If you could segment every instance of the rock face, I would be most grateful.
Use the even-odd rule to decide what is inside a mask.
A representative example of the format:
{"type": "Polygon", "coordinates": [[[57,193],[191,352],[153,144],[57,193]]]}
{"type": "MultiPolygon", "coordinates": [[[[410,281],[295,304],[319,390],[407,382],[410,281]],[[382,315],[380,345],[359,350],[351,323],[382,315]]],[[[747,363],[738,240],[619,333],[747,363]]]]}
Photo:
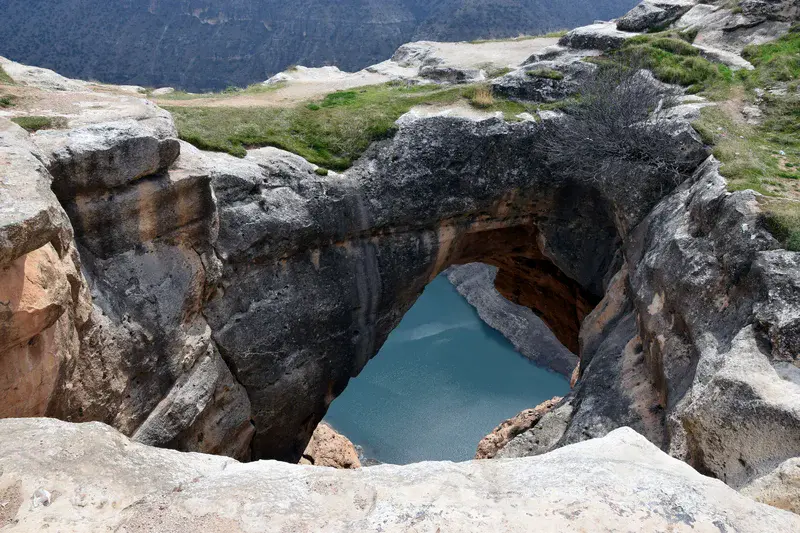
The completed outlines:
{"type": "Polygon", "coordinates": [[[651,29],[657,29],[665,27],[678,19],[695,5],[693,0],[646,0],[639,4],[617,21],[617,29],[622,31],[633,32],[642,32],[651,29]]]}
{"type": "Polygon", "coordinates": [[[446,271],[448,279],[454,286],[478,312],[484,322],[504,335],[520,353],[538,365],[552,370],[568,377],[572,374],[578,362],[578,357],[565,348],[553,335],[542,321],[528,308],[513,303],[499,293],[494,286],[498,268],[479,263],[454,266],[446,271]]]}
{"type": "Polygon", "coordinates": [[[514,417],[501,423],[494,431],[482,439],[478,446],[475,459],[492,459],[513,439],[522,433],[530,429],[538,423],[544,415],[551,411],[563,398],[555,397],[531,409],[524,410],[514,417]]]}
{"type": "MultiPolygon", "coordinates": [[[[560,118],[517,123],[449,117],[404,117],[393,137],[373,145],[350,171],[322,176],[303,158],[272,148],[251,150],[245,159],[206,153],[178,141],[170,115],[131,96],[109,108],[90,105],[69,119],[67,129],[28,133],[0,118],[0,157],[3,164],[0,210],[0,365],[4,416],[51,416],[73,421],[103,421],[141,443],[248,458],[277,458],[298,462],[329,404],[374,355],[428,282],[451,265],[483,262],[496,268],[495,289],[511,302],[529,308],[581,362],[574,391],[496,453],[497,458],[534,455],[630,426],[663,450],[734,487],[746,487],[765,501],[779,501],[776,487],[792,487],[791,461],[800,455],[800,254],[783,251],[763,226],[755,193],[728,192],[714,160],[685,121],[663,121],[664,128],[677,139],[683,182],[658,172],[586,180],[554,168],[534,148],[560,118]]],[[[595,47],[627,36],[606,24],[569,33],[563,44],[595,47]]],[[[689,24],[693,8],[675,24],[689,24]]],[[[89,97],[60,91],[62,99],[89,97]]]]}
{"type": "Polygon", "coordinates": [[[605,51],[618,48],[628,39],[637,35],[635,33],[618,30],[615,22],[599,22],[591,25],[577,28],[569,32],[560,39],[559,44],[573,48],[580,49],[592,49],[605,51]]]}
{"type": "Polygon", "coordinates": [[[331,467],[343,469],[353,469],[362,467],[358,453],[351,441],[339,433],[325,422],[321,422],[316,428],[303,454],[299,464],[331,467]]]}
{"type": "Polygon", "coordinates": [[[50,189],[47,172],[41,162],[43,155],[31,142],[26,132],[11,122],[0,118],[0,164],[4,170],[0,177],[0,396],[0,417],[17,416],[43,416],[49,412],[63,385],[63,369],[78,360],[80,351],[78,331],[86,321],[90,304],[84,278],[80,273],[80,261],[73,242],[73,232],[66,214],[50,189]]]}
{"type": "Polygon", "coordinates": [[[231,459],[152,448],[132,442],[104,424],[72,425],[52,420],[0,420],[0,497],[6,505],[0,507],[0,527],[10,524],[13,531],[37,533],[46,529],[84,532],[115,531],[182,532],[199,528],[210,533],[286,531],[363,532],[449,531],[484,532],[491,529],[503,532],[616,531],[738,531],[744,533],[799,530],[800,516],[752,501],[716,480],[704,477],[666,454],[629,429],[619,429],[604,438],[573,445],[539,457],[502,461],[485,461],[461,463],[422,463],[406,466],[378,466],[351,471],[306,467],[273,462],[239,464],[231,459]],[[31,495],[41,488],[50,495],[49,505],[33,505],[31,495]]]}
{"type": "Polygon", "coordinates": [[[581,82],[587,79],[595,71],[595,66],[582,60],[586,56],[579,54],[573,54],[553,60],[542,60],[535,56],[532,61],[520,68],[493,81],[492,86],[494,92],[512,99],[541,102],[552,102],[572,96],[577,93],[581,82]]]}

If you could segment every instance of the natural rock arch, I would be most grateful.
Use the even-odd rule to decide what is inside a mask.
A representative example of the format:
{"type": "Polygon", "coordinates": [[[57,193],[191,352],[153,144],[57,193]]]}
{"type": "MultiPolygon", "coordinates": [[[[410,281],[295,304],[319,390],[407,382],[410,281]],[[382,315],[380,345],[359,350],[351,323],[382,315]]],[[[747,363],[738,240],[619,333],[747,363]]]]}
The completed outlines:
{"type": "Polygon", "coordinates": [[[374,354],[429,280],[450,263],[480,259],[500,266],[498,286],[506,295],[538,309],[568,346],[581,348],[581,375],[574,392],[528,432],[513,440],[499,455],[531,455],[628,425],[678,458],[739,488],[800,454],[800,393],[798,389],[800,258],[782,249],[763,227],[756,196],[750,191],[728,193],[725,181],[686,123],[666,123],[680,142],[688,179],[676,188],[672,179],[650,174],[586,181],[550,168],[533,146],[546,129],[535,123],[436,117],[402,122],[395,136],[372,147],[349,172],[321,176],[303,159],[271,148],[250,151],[246,159],[202,152],[177,140],[171,117],[156,107],[126,101],[109,122],[37,133],[32,139],[12,123],[0,119],[0,154],[12,163],[12,197],[20,209],[0,226],[2,281],[28,279],[27,265],[52,265],[59,279],[56,306],[6,315],[15,345],[0,355],[0,363],[15,370],[21,354],[55,331],[70,340],[58,345],[34,407],[8,398],[2,416],[52,416],[72,421],[101,420],[148,444],[236,456],[296,459],[329,403],[374,354]],[[24,321],[26,316],[50,317],[39,325],[24,321]]]}
{"type": "MultiPolygon", "coordinates": [[[[499,266],[497,286],[508,298],[534,309],[567,347],[578,353],[580,324],[603,296],[610,281],[622,265],[621,244],[624,236],[674,184],[661,175],[637,176],[634,190],[612,180],[589,183],[553,172],[533,147],[544,129],[534,123],[509,124],[497,119],[478,122],[461,119],[435,118],[403,126],[394,138],[377,145],[349,172],[320,179],[300,158],[270,159],[273,150],[251,152],[251,158],[270,169],[274,182],[255,181],[230,174],[213,178],[219,205],[220,234],[216,246],[225,264],[219,295],[210,301],[205,312],[221,353],[250,396],[255,420],[254,456],[295,460],[330,403],[370,359],[431,279],[451,264],[481,261],[499,266]]],[[[686,151],[697,165],[704,154],[698,145],[686,151]]],[[[688,148],[695,142],[687,135],[688,148]]]]}

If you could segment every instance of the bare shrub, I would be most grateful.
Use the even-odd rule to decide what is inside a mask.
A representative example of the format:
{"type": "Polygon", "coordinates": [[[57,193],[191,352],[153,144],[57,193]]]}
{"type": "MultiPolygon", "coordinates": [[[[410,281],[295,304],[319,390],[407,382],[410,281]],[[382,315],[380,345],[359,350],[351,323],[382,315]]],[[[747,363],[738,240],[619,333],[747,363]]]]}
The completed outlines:
{"type": "Polygon", "coordinates": [[[592,180],[608,180],[633,179],[637,176],[658,174],[675,184],[682,180],[686,171],[686,159],[678,138],[673,134],[675,126],[665,119],[665,111],[675,103],[675,93],[644,70],[613,65],[601,65],[593,77],[582,84],[576,103],[565,108],[565,116],[558,120],[551,120],[544,123],[545,130],[537,142],[536,149],[544,154],[548,163],[555,172],[570,174],[574,177],[592,180]]]}

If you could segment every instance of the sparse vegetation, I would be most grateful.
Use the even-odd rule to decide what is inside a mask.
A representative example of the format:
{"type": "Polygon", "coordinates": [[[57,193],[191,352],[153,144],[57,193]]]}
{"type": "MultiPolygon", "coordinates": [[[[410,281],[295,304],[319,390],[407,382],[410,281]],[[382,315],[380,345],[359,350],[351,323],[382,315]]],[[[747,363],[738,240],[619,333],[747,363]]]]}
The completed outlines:
{"type": "Polygon", "coordinates": [[[536,150],[546,155],[549,164],[554,171],[582,177],[588,180],[617,180],[622,184],[631,176],[654,175],[664,179],[665,186],[677,184],[690,169],[686,169],[682,154],[669,128],[664,128],[660,111],[671,106],[673,96],[638,70],[618,65],[605,65],[599,68],[595,77],[582,84],[579,98],[567,109],[565,118],[555,123],[545,123],[546,133],[538,137],[536,150]]]}
{"type": "Polygon", "coordinates": [[[0,95],[0,108],[8,108],[14,106],[16,98],[12,95],[0,95]]]}
{"type": "Polygon", "coordinates": [[[492,91],[490,86],[481,85],[475,87],[472,93],[469,97],[470,104],[476,108],[485,109],[492,107],[495,103],[492,91]]]}
{"type": "Polygon", "coordinates": [[[697,93],[721,81],[730,81],[733,76],[732,71],[727,66],[713,63],[701,57],[698,49],[690,44],[696,34],[673,32],[662,32],[651,34],[641,35],[628,40],[620,49],[610,57],[613,61],[628,65],[635,64],[651,70],[656,78],[664,82],[689,87],[689,92],[697,93]]]}
{"type": "Polygon", "coordinates": [[[543,78],[559,81],[564,79],[564,75],[560,72],[553,69],[541,68],[525,72],[528,77],[543,78]]]}
{"type": "Polygon", "coordinates": [[[14,80],[6,73],[4,69],[0,66],[0,84],[8,84],[6,85],[14,84],[14,80]]]}
{"type": "Polygon", "coordinates": [[[771,43],[746,48],[743,55],[756,67],[754,71],[740,71],[726,83],[718,81],[704,93],[717,100],[726,99],[726,104],[704,109],[700,120],[695,123],[695,128],[706,143],[714,146],[714,155],[722,162],[721,173],[729,180],[729,189],[733,191],[751,189],[764,195],[761,203],[768,229],[790,250],[800,251],[800,95],[797,90],[800,74],[800,33],[796,26],[790,33],[771,43]],[[764,115],[758,125],[748,124],[740,113],[740,108],[746,105],[757,105],[764,115]],[[777,87],[782,90],[769,92],[777,87]]]}
{"type": "Polygon", "coordinates": [[[508,67],[502,67],[498,68],[492,67],[490,64],[485,66],[481,66],[482,69],[486,71],[486,74],[489,79],[493,79],[501,77],[507,74],[513,70],[512,68],[508,67]]]}
{"type": "Polygon", "coordinates": [[[33,132],[44,129],[56,129],[66,127],[66,120],[62,117],[30,116],[25,116],[23,117],[14,117],[11,120],[23,128],[30,132],[33,132]]]}
{"type": "Polygon", "coordinates": [[[329,173],[328,169],[326,169],[322,167],[317,167],[314,172],[318,175],[321,176],[327,176],[329,173]]]}
{"type": "Polygon", "coordinates": [[[483,86],[455,86],[443,87],[435,85],[409,86],[402,84],[386,84],[333,93],[320,100],[305,103],[289,108],[167,107],[176,120],[181,138],[203,149],[227,152],[240,157],[245,156],[247,147],[274,146],[299,154],[311,162],[327,169],[340,170],[348,168],[372,142],[393,134],[395,121],[414,106],[423,104],[442,105],[465,101],[489,111],[501,111],[511,121],[518,114],[536,108],[491,96],[491,103],[483,92],[483,86]]]}

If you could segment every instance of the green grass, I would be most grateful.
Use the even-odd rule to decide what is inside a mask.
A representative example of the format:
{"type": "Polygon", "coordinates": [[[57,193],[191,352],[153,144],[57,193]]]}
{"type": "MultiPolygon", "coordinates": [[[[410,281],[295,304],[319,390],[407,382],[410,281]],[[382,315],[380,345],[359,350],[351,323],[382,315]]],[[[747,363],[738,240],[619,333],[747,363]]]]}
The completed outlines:
{"type": "Polygon", "coordinates": [[[721,172],[728,181],[728,188],[732,191],[751,189],[762,194],[761,206],[768,229],[788,249],[800,252],[800,96],[797,91],[800,75],[800,32],[796,26],[790,33],[768,44],[746,47],[744,55],[756,68],[752,71],[739,71],[729,79],[716,79],[702,94],[716,100],[733,99],[746,103],[758,102],[764,116],[758,125],[749,125],[729,111],[729,107],[719,106],[704,109],[695,127],[705,142],[713,146],[715,155],[722,163],[721,172]],[[764,92],[760,100],[756,98],[755,89],[766,89],[783,86],[788,89],[784,96],[764,92]]]}
{"type": "Polygon", "coordinates": [[[790,32],[777,40],[760,46],[749,45],[743,51],[743,57],[752,63],[757,68],[754,73],[755,81],[762,85],[771,83],[797,81],[800,77],[800,24],[791,28],[790,32]]]}
{"type": "Polygon", "coordinates": [[[544,68],[541,68],[525,72],[528,77],[542,78],[549,79],[558,81],[564,79],[564,75],[560,72],[556,70],[544,68]]]}
{"type": "Polygon", "coordinates": [[[8,108],[14,106],[16,98],[12,95],[0,95],[0,108],[8,108]]]}
{"type": "Polygon", "coordinates": [[[612,60],[627,65],[638,65],[651,70],[656,78],[664,82],[688,87],[690,92],[695,93],[700,92],[718,84],[731,82],[734,74],[727,66],[713,63],[701,57],[698,49],[692,46],[691,42],[696,34],[673,32],[662,32],[642,35],[627,40],[622,47],[611,56],[612,60]]]}
{"type": "Polygon", "coordinates": [[[61,117],[30,116],[29,116],[11,118],[11,121],[17,124],[28,131],[33,132],[44,129],[56,129],[66,127],[66,121],[61,117]]]}
{"type": "Polygon", "coordinates": [[[6,73],[2,67],[0,67],[0,84],[14,84],[14,80],[6,73]]]}
{"type": "MultiPolygon", "coordinates": [[[[428,85],[410,87],[399,84],[386,84],[333,93],[320,100],[304,103],[291,108],[167,107],[176,120],[181,138],[203,149],[226,152],[241,157],[245,155],[248,147],[273,146],[293,152],[322,167],[334,170],[345,170],[362,154],[371,143],[393,134],[396,120],[414,106],[422,104],[451,104],[461,100],[469,102],[475,98],[479,86],[461,86],[444,88],[428,85]]],[[[493,97],[493,103],[483,108],[489,111],[500,111],[510,119],[521,112],[529,110],[529,106],[493,97]]]]}
{"type": "Polygon", "coordinates": [[[768,198],[761,202],[762,211],[765,213],[764,218],[767,228],[777,240],[779,240],[786,249],[791,251],[800,252],[800,207],[796,201],[794,202],[768,198]]]}

